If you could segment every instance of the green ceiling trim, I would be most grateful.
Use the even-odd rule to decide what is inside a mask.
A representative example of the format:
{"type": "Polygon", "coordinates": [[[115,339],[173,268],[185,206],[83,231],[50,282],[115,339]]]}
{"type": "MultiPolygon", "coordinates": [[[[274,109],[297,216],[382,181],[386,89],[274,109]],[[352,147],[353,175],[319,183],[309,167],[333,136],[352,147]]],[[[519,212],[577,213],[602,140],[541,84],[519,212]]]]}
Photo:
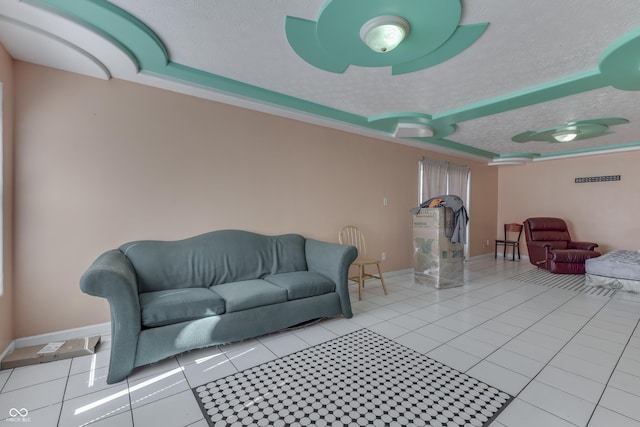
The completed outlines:
{"type": "MultiPolygon", "coordinates": [[[[146,24],[105,0],[24,0],[29,3],[50,10],[75,21],[110,40],[132,58],[141,72],[263,103],[391,135],[400,121],[418,120],[428,125],[434,132],[433,137],[412,138],[416,141],[449,149],[490,159],[501,157],[494,153],[468,146],[447,138],[454,133],[459,123],[609,86],[622,90],[640,90],[640,28],[618,39],[601,56],[597,68],[547,83],[433,115],[422,112],[392,112],[368,118],[237,81],[171,61],[166,48],[160,39],[146,24]]],[[[362,56],[377,55],[401,61],[394,72],[404,72],[414,60],[418,67],[445,59],[473,38],[471,32],[482,33],[484,24],[458,26],[460,1],[441,0],[394,2],[384,2],[380,0],[334,0],[327,3],[321,14],[327,13],[335,19],[341,8],[365,9],[369,12],[351,11],[347,19],[367,20],[382,13],[396,13],[386,8],[387,3],[395,3],[398,15],[409,5],[417,10],[436,12],[442,7],[441,39],[447,27],[450,33],[443,45],[451,45],[443,50],[430,45],[429,60],[420,57],[409,59],[412,55],[403,51],[403,43],[391,52],[380,54],[370,51],[363,44],[362,56]]],[[[296,31],[309,31],[310,25],[322,30],[322,34],[330,32],[330,25],[288,17],[287,25],[300,26],[296,31]]],[[[412,31],[406,41],[417,40],[420,32],[412,22],[412,31]]],[[[562,153],[565,154],[602,151],[602,149],[576,149],[562,153]]],[[[345,65],[340,61],[336,61],[336,67],[345,65]]],[[[553,153],[541,157],[551,157],[559,154],[553,153]]],[[[513,154],[521,158],[529,154],[513,154]]],[[[639,145],[635,143],[621,147],[639,145]]]]}
{"type": "Polygon", "coordinates": [[[640,149],[640,142],[632,142],[634,143],[612,145],[594,148],[589,148],[575,149],[550,153],[513,153],[494,156],[494,160],[505,160],[523,158],[527,158],[533,160],[548,160],[556,157],[573,156],[579,154],[596,154],[606,152],[610,152],[640,149]]]}
{"type": "Polygon", "coordinates": [[[301,111],[318,116],[367,128],[367,117],[354,114],[297,98],[259,87],[242,83],[235,80],[176,63],[171,62],[162,70],[154,72],[165,77],[212,89],[250,100],[279,106],[296,112],[301,111]]]}
{"type": "Polygon", "coordinates": [[[392,74],[402,74],[416,71],[436,65],[455,56],[471,45],[482,35],[489,23],[484,23],[459,26],[463,9],[460,0],[405,0],[401,2],[390,2],[386,0],[328,0],[322,9],[316,22],[288,15],[285,22],[285,32],[290,45],[303,60],[317,68],[334,73],[342,73],[351,65],[366,67],[392,67],[392,74]],[[400,16],[406,19],[410,25],[409,33],[403,42],[393,50],[385,53],[374,52],[360,39],[360,30],[364,24],[373,18],[386,15],[400,16]]]}
{"type": "Polygon", "coordinates": [[[542,156],[538,153],[528,153],[524,152],[526,153],[512,153],[500,155],[496,156],[494,160],[497,159],[505,159],[503,160],[522,158],[527,158],[532,160],[540,157],[542,156]]]}
{"type": "MultiPolygon", "coordinates": [[[[492,159],[498,155],[490,151],[463,144],[449,139],[436,137],[424,137],[422,138],[411,138],[412,141],[417,141],[444,148],[450,149],[455,151],[488,159],[492,159]]],[[[429,149],[427,145],[426,149],[429,149]]]]}
{"type": "Polygon", "coordinates": [[[442,120],[448,123],[458,123],[500,113],[541,103],[568,96],[574,95],[607,86],[606,82],[596,69],[573,76],[561,79],[523,90],[466,106],[434,115],[434,120],[442,120]]]}
{"type": "Polygon", "coordinates": [[[559,152],[551,153],[543,153],[538,156],[541,158],[550,158],[562,156],[567,156],[579,154],[596,154],[600,152],[607,152],[612,151],[633,149],[640,148],[640,142],[632,142],[634,143],[623,144],[619,144],[594,148],[576,149],[559,152]]]}

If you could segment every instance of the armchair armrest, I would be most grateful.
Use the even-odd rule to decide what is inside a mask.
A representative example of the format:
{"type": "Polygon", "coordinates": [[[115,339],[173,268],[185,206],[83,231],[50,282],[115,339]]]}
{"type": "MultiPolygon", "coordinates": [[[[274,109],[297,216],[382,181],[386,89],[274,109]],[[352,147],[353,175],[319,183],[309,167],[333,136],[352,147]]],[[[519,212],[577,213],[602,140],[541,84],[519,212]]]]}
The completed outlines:
{"type": "Polygon", "coordinates": [[[343,314],[347,319],[353,317],[348,288],[348,271],[350,266],[357,256],[357,249],[352,246],[342,245],[334,243],[324,242],[312,239],[306,239],[305,246],[305,251],[308,270],[322,274],[328,277],[334,281],[336,285],[336,291],[339,297],[343,314]]]}
{"type": "Polygon", "coordinates": [[[80,287],[82,291],[90,295],[106,298],[109,303],[111,319],[112,342],[109,371],[107,381],[110,384],[123,380],[134,367],[138,339],[141,329],[141,317],[136,274],[131,264],[121,251],[113,250],[100,255],[82,276],[80,282],[80,287]]]}
{"type": "Polygon", "coordinates": [[[552,245],[548,242],[544,241],[528,241],[527,244],[530,259],[531,263],[537,266],[544,264],[546,265],[549,250],[552,249],[552,245]]]}
{"type": "Polygon", "coordinates": [[[592,251],[597,247],[598,247],[598,244],[591,242],[572,241],[568,242],[568,248],[571,249],[589,250],[592,251]]]}
{"type": "Polygon", "coordinates": [[[548,249],[552,248],[552,245],[550,243],[543,241],[530,241],[526,243],[528,244],[526,245],[533,247],[538,247],[544,249],[548,249]]]}

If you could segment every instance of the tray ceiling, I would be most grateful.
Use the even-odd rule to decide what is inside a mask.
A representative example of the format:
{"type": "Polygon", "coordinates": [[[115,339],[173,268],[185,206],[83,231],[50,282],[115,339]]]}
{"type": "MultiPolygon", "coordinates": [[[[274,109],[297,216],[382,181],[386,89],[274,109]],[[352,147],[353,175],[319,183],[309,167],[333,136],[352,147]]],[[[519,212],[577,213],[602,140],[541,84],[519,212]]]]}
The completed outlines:
{"type": "Polygon", "coordinates": [[[640,149],[640,10],[636,0],[570,0],[562,2],[542,0],[506,4],[502,1],[414,0],[391,2],[380,0],[275,0],[261,3],[254,0],[111,0],[3,0],[0,4],[0,42],[15,59],[104,79],[118,78],[383,139],[500,164],[548,159],[563,156],[640,149]],[[369,50],[359,38],[360,27],[371,18],[383,15],[403,16],[411,26],[408,36],[393,52],[377,53],[369,50]],[[578,122],[589,126],[576,128],[579,136],[571,142],[557,143],[550,135],[578,122]],[[403,131],[419,130],[415,137],[395,137],[399,124],[403,131]],[[528,140],[523,135],[548,135],[548,141],[528,140]]]}

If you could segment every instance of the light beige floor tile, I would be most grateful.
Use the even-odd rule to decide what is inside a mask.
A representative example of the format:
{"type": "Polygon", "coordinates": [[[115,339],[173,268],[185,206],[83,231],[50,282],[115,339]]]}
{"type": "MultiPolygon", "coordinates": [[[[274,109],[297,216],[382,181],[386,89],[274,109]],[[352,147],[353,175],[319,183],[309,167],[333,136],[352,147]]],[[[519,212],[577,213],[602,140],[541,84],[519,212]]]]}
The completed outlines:
{"type": "Polygon", "coordinates": [[[203,416],[191,390],[187,390],[169,397],[133,409],[133,418],[135,426],[155,426],[159,427],[168,426],[185,426],[199,421],[203,416]]]}
{"type": "Polygon", "coordinates": [[[599,404],[601,406],[635,420],[640,422],[640,396],[623,391],[613,387],[607,387],[599,404]]]}
{"type": "Polygon", "coordinates": [[[465,372],[475,378],[493,386],[510,394],[515,396],[517,394],[531,381],[530,378],[490,362],[486,361],[482,361],[465,372]]]}
{"type": "Polygon", "coordinates": [[[595,404],[579,398],[561,390],[534,380],[518,395],[518,398],[576,425],[585,427],[595,406],[595,404]]]}
{"type": "Polygon", "coordinates": [[[559,389],[593,403],[598,402],[604,390],[605,385],[596,381],[589,379],[585,377],[553,366],[548,365],[534,378],[538,381],[559,389]]]}

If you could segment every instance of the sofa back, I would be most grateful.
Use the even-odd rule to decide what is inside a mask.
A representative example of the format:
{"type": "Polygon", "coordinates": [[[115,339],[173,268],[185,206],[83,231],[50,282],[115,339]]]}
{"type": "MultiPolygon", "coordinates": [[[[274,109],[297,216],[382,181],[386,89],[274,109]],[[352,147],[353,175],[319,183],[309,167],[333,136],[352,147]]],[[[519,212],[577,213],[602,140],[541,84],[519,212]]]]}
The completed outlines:
{"type": "Polygon", "coordinates": [[[305,238],[296,234],[290,234],[275,236],[267,236],[241,230],[220,230],[177,241],[138,241],[127,243],[119,247],[132,264],[137,276],[139,293],[182,288],[207,287],[224,283],[260,278],[272,274],[307,270],[305,254],[305,238]]]}

